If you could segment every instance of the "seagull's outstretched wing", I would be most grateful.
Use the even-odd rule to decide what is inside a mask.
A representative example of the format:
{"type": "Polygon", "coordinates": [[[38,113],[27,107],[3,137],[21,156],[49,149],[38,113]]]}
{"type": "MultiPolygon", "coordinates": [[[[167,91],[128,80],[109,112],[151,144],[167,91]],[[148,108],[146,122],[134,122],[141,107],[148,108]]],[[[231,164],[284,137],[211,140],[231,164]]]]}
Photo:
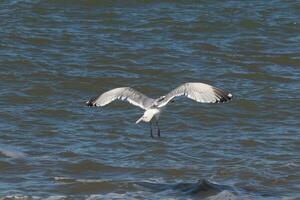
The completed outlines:
{"type": "Polygon", "coordinates": [[[149,106],[154,102],[154,99],[150,98],[143,94],[129,87],[122,87],[120,88],[116,88],[108,91],[104,93],[99,96],[95,97],[90,100],[86,102],[86,105],[90,107],[93,106],[104,106],[108,104],[117,99],[123,100],[124,101],[126,100],[133,105],[141,107],[142,109],[146,109],[149,106]]]}
{"type": "Polygon", "coordinates": [[[183,96],[183,95],[198,102],[207,103],[214,103],[225,102],[231,99],[233,95],[229,93],[215,87],[202,83],[185,83],[176,88],[170,92],[159,102],[158,103],[158,107],[162,107],[164,106],[170,101],[174,98],[178,96],[183,96]]]}

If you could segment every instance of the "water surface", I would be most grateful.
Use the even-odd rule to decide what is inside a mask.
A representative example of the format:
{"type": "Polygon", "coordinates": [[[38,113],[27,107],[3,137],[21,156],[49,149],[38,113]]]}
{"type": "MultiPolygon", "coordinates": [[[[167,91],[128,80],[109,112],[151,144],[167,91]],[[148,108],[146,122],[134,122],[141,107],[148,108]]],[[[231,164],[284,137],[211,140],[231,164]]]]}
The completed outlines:
{"type": "Polygon", "coordinates": [[[143,1],[117,2],[91,0],[83,1],[34,0],[14,1],[3,0],[0,4],[0,107],[0,197],[15,199],[19,197],[26,199],[244,199],[300,199],[300,138],[299,134],[300,80],[300,35],[300,4],[296,1],[163,1],[143,1]],[[113,103],[103,108],[86,108],[84,102],[92,97],[115,87],[130,86],[154,98],[163,95],[181,83],[191,81],[204,82],[230,91],[234,96],[234,100],[226,104],[204,105],[182,98],[167,108],[160,119],[162,137],[153,139],[149,135],[149,125],[133,123],[142,115],[142,110],[126,103],[113,103]],[[209,185],[205,193],[201,180],[209,185]]]}

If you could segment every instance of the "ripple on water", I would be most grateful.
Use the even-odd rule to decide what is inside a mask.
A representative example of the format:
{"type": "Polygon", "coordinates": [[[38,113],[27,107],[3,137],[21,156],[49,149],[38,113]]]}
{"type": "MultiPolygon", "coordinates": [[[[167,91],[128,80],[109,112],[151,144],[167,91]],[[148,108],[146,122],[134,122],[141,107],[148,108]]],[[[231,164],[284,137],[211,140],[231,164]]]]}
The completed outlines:
{"type": "Polygon", "coordinates": [[[33,86],[28,88],[23,92],[29,96],[34,97],[39,97],[46,98],[50,96],[54,95],[54,90],[50,87],[46,85],[35,85],[33,86]]]}
{"type": "Polygon", "coordinates": [[[76,163],[65,163],[64,165],[64,169],[68,172],[76,173],[92,171],[99,172],[97,171],[106,172],[126,172],[130,172],[130,170],[134,170],[135,169],[119,167],[115,167],[107,165],[91,160],[83,160],[76,163]]]}
{"type": "MultiPolygon", "coordinates": [[[[14,165],[8,162],[4,161],[0,161],[0,166],[1,172],[3,170],[4,171],[12,169],[14,166],[14,165]]],[[[7,156],[5,152],[3,153],[2,151],[1,154],[7,156]]]]}
{"type": "Polygon", "coordinates": [[[1,195],[9,199],[112,199],[196,199],[200,197],[171,190],[157,191],[135,185],[138,181],[172,185],[210,177],[218,182],[234,186],[241,194],[224,191],[210,195],[209,199],[242,199],[244,193],[253,195],[253,199],[279,199],[286,196],[299,196],[299,122],[299,71],[299,39],[298,12],[300,8],[296,1],[251,1],[169,2],[148,1],[129,3],[90,0],[86,1],[60,1],[56,0],[30,1],[3,1],[0,11],[1,40],[0,57],[0,96],[1,116],[0,124],[1,142],[0,151],[1,195]],[[205,105],[182,99],[169,106],[160,119],[162,138],[149,138],[149,124],[133,124],[143,111],[130,105],[114,103],[104,108],[88,108],[83,104],[86,100],[107,90],[117,87],[130,86],[152,97],[157,97],[168,92],[180,84],[188,81],[200,81],[209,83],[232,92],[235,99],[227,104],[205,105]]]}

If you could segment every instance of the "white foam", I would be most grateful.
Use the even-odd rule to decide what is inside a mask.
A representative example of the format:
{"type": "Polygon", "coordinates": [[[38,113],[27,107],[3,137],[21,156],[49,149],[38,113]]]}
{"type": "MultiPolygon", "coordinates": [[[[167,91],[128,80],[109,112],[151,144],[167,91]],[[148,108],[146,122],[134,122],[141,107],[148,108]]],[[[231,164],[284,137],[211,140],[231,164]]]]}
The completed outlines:
{"type": "Polygon", "coordinates": [[[61,200],[66,199],[66,196],[60,195],[56,195],[58,196],[50,196],[46,198],[43,199],[45,200],[61,200]]]}
{"type": "Polygon", "coordinates": [[[109,193],[104,195],[100,194],[91,195],[86,199],[89,200],[101,200],[99,199],[107,200],[116,199],[114,200],[119,199],[123,199],[127,198],[125,196],[125,194],[111,193],[109,193]]]}
{"type": "Polygon", "coordinates": [[[106,182],[109,180],[101,179],[78,179],[66,177],[54,177],[52,178],[56,181],[69,182],[73,182],[88,183],[97,183],[102,182],[106,182]]]}

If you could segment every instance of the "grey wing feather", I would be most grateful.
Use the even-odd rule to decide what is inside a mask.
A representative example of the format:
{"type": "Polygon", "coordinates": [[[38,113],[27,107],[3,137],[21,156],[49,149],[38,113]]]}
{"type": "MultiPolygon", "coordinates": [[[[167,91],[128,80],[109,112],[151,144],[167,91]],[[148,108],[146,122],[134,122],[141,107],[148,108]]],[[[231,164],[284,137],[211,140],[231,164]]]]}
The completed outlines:
{"type": "Polygon", "coordinates": [[[108,104],[117,99],[124,101],[126,101],[125,100],[134,105],[137,106],[142,107],[140,108],[145,109],[152,105],[154,101],[154,99],[150,98],[143,94],[129,87],[123,87],[119,88],[116,88],[108,91],[104,93],[99,96],[95,97],[88,101],[86,103],[87,106],[104,106],[108,104]]]}
{"type": "Polygon", "coordinates": [[[164,106],[170,101],[174,98],[178,96],[185,96],[198,102],[207,103],[214,103],[225,102],[231,99],[233,95],[229,93],[217,88],[207,84],[201,83],[185,83],[176,88],[167,94],[163,100],[159,102],[158,107],[162,107],[164,106]]]}

